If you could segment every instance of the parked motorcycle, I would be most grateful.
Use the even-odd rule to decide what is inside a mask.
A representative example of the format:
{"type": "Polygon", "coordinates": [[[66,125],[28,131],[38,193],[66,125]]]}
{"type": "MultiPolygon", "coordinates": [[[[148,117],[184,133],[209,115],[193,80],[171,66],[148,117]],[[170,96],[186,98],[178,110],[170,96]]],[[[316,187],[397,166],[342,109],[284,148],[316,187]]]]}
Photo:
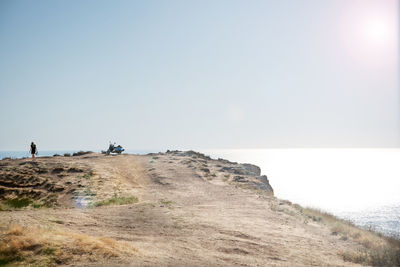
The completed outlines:
{"type": "Polygon", "coordinates": [[[125,151],[121,145],[116,146],[115,143],[113,144],[110,143],[108,150],[106,151],[106,155],[110,155],[112,153],[120,154],[124,151],[125,151]]]}

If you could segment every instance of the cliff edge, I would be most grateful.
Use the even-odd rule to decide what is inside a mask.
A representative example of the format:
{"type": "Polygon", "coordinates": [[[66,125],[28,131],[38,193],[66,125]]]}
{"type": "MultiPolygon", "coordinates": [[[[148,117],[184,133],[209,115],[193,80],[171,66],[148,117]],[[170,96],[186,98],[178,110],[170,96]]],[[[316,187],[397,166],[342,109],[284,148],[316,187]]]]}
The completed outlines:
{"type": "MultiPolygon", "coordinates": [[[[77,266],[121,265],[138,266],[355,266],[361,263],[370,265],[378,247],[393,249],[388,240],[340,221],[329,215],[306,209],[292,203],[275,198],[267,177],[261,174],[260,168],[251,164],[240,164],[221,159],[214,159],[193,151],[168,151],[164,153],[141,155],[124,155],[107,156],[96,153],[83,153],[70,157],[55,156],[37,158],[34,162],[30,159],[5,159],[0,161],[0,265],[77,266]]],[[[388,249],[381,255],[388,255],[388,249]]]]}

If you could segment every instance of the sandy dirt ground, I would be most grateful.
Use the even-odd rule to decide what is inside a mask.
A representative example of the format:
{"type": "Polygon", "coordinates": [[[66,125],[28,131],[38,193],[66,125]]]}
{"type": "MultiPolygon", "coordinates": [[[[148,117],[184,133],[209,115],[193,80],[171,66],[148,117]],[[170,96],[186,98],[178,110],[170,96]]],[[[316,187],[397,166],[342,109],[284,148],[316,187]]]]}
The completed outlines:
{"type": "MultiPolygon", "coordinates": [[[[106,156],[95,153],[78,157],[69,157],[40,158],[36,161],[46,164],[56,161],[67,166],[80,166],[83,170],[93,169],[93,175],[88,179],[81,179],[80,187],[91,190],[93,197],[92,201],[106,199],[115,196],[135,196],[140,200],[134,204],[111,206],[87,207],[78,202],[80,198],[71,198],[70,203],[66,203],[64,194],[62,204],[53,208],[27,209],[0,212],[0,224],[2,228],[17,224],[28,227],[45,227],[84,234],[95,237],[108,237],[117,241],[125,242],[136,249],[132,254],[108,259],[102,259],[92,262],[86,261],[85,257],[63,264],[75,266],[269,266],[356,266],[343,260],[339,252],[357,250],[360,246],[349,240],[341,240],[338,236],[332,235],[328,226],[308,219],[303,215],[289,202],[277,199],[269,192],[255,189],[234,181],[234,175],[219,170],[227,164],[221,161],[204,159],[189,155],[181,155],[172,153],[149,155],[128,155],[106,156]]],[[[74,182],[76,193],[79,189],[79,179],[74,182]]]]}

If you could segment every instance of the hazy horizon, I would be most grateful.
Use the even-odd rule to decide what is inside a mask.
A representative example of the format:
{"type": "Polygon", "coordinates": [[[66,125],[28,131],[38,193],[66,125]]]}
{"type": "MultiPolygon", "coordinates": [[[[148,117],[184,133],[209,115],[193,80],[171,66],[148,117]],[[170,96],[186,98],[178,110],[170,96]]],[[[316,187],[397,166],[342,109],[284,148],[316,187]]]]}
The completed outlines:
{"type": "Polygon", "coordinates": [[[366,0],[230,1],[226,0],[193,2],[177,1],[48,1],[18,1],[2,0],[0,7],[0,150],[26,150],[31,141],[36,141],[40,150],[96,150],[105,149],[109,141],[115,141],[129,149],[197,149],[319,147],[400,147],[399,40],[399,1],[366,0]]]}

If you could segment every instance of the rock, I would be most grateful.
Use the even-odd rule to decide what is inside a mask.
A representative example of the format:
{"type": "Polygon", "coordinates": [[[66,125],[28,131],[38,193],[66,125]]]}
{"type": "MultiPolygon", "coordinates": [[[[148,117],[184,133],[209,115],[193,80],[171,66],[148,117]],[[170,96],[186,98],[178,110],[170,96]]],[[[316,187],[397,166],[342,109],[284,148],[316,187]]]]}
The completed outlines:
{"type": "Polygon", "coordinates": [[[261,190],[268,191],[272,193],[273,193],[273,189],[270,184],[266,175],[261,176],[255,177],[259,182],[255,183],[253,183],[255,187],[261,190]]]}
{"type": "Polygon", "coordinates": [[[79,173],[83,172],[83,170],[75,167],[70,167],[68,170],[69,173],[79,173]]]}
{"type": "Polygon", "coordinates": [[[234,174],[241,175],[259,176],[261,172],[260,168],[257,166],[249,164],[238,164],[234,166],[227,166],[222,168],[221,171],[222,171],[234,174]]]}
{"type": "Polygon", "coordinates": [[[64,171],[63,167],[57,167],[53,169],[52,172],[53,173],[60,173],[64,171]]]}
{"type": "Polygon", "coordinates": [[[210,170],[207,168],[201,168],[200,170],[207,173],[210,173],[210,170]]]}
{"type": "Polygon", "coordinates": [[[260,167],[257,166],[252,164],[244,163],[246,164],[240,164],[243,168],[249,172],[253,173],[254,175],[259,176],[261,175],[261,171],[260,167]]]}
{"type": "Polygon", "coordinates": [[[194,150],[184,151],[180,151],[177,150],[173,151],[167,151],[166,154],[170,154],[178,156],[185,156],[189,157],[198,158],[205,160],[213,160],[210,157],[198,152],[192,151],[194,150]]]}
{"type": "Polygon", "coordinates": [[[235,176],[233,179],[233,181],[238,182],[243,182],[241,183],[246,182],[248,181],[242,176],[235,176]]]}
{"type": "Polygon", "coordinates": [[[256,177],[256,179],[263,183],[265,183],[269,184],[269,183],[268,179],[266,175],[264,175],[256,177]]]}

